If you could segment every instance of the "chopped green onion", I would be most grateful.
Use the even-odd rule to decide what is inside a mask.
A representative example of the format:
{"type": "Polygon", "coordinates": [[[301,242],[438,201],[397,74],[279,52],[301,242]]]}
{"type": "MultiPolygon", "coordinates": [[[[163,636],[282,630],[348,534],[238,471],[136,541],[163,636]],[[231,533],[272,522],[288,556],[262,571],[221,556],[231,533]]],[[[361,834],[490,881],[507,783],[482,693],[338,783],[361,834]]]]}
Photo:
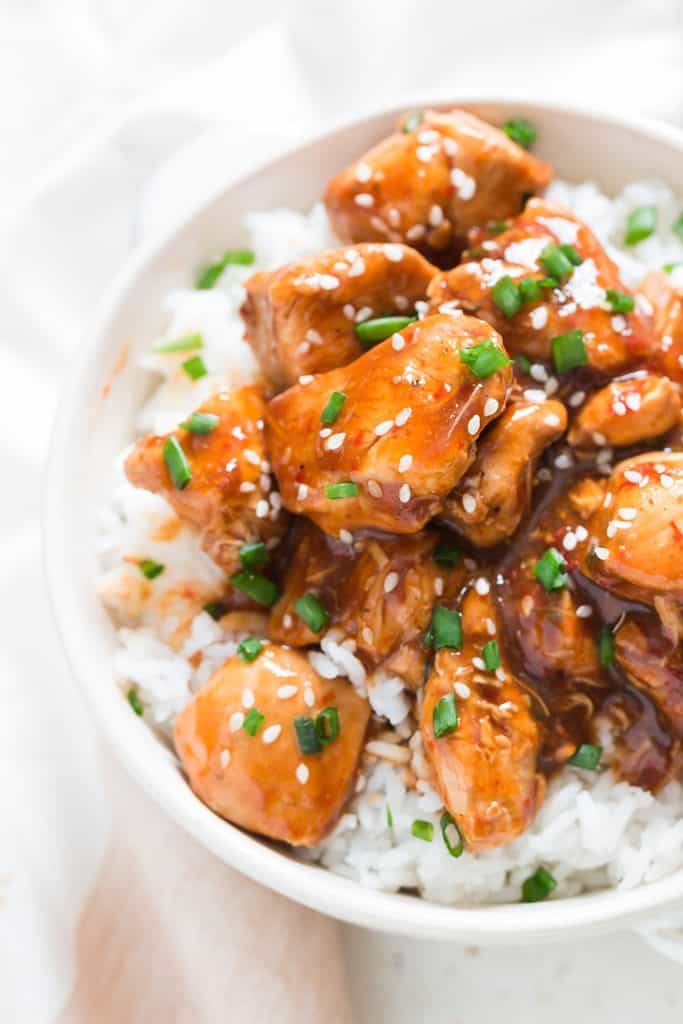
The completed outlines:
{"type": "Polygon", "coordinates": [[[494,671],[500,667],[500,654],[497,641],[491,640],[484,645],[482,649],[482,656],[485,666],[488,671],[494,671]]]}
{"type": "Polygon", "coordinates": [[[567,764],[586,770],[595,771],[600,763],[603,751],[602,747],[594,744],[580,744],[572,756],[568,760],[567,764]]]}
{"type": "Polygon", "coordinates": [[[441,738],[451,734],[457,730],[459,723],[459,718],[454,694],[450,694],[439,699],[433,709],[433,729],[435,738],[441,738]]]}
{"type": "Polygon", "coordinates": [[[218,425],[220,421],[219,417],[210,413],[193,412],[188,419],[180,424],[182,428],[195,435],[206,435],[212,432],[218,425]]]}
{"type": "Polygon", "coordinates": [[[402,131],[405,133],[409,133],[417,130],[422,121],[425,112],[421,110],[414,110],[407,114],[402,124],[402,131]]]}
{"type": "Polygon", "coordinates": [[[434,828],[432,823],[424,820],[414,820],[412,824],[411,831],[413,836],[424,841],[429,842],[433,841],[433,834],[434,828]]]}
{"type": "Polygon", "coordinates": [[[316,730],[314,721],[311,717],[305,716],[295,716],[294,723],[299,749],[302,755],[315,754],[321,753],[323,748],[320,738],[316,730]]]}
{"type": "Polygon", "coordinates": [[[503,126],[503,131],[511,140],[524,149],[529,149],[536,140],[538,136],[537,130],[531,122],[525,119],[518,118],[506,121],[503,126]]]}
{"type": "Polygon", "coordinates": [[[175,488],[182,491],[192,480],[192,472],[183,449],[175,436],[171,434],[165,442],[163,448],[163,458],[170,477],[175,488]]]}
{"type": "Polygon", "coordinates": [[[526,356],[522,354],[515,357],[515,363],[519,370],[526,375],[529,375],[531,367],[531,360],[526,356]]]}
{"type": "Polygon", "coordinates": [[[601,629],[599,640],[599,659],[602,666],[608,668],[614,664],[615,654],[615,641],[614,634],[610,627],[606,626],[601,629]]]}
{"type": "Polygon", "coordinates": [[[335,391],[331,395],[321,414],[321,421],[327,425],[332,425],[337,419],[343,407],[346,400],[346,395],[342,392],[335,391]]]}
{"type": "Polygon", "coordinates": [[[390,805],[388,803],[386,806],[386,817],[387,827],[391,829],[394,827],[394,821],[393,816],[390,805]]]}
{"type": "Polygon", "coordinates": [[[316,595],[311,592],[299,598],[295,604],[295,609],[297,613],[311,630],[316,633],[321,631],[325,626],[329,624],[330,616],[316,595]]]}
{"type": "Polygon", "coordinates": [[[498,222],[491,222],[486,226],[489,233],[494,235],[498,235],[507,231],[510,227],[510,223],[506,221],[502,221],[498,222]]]}
{"type": "Polygon", "coordinates": [[[583,330],[575,329],[564,334],[556,336],[551,340],[552,352],[556,370],[559,374],[588,364],[588,356],[584,341],[583,330]]]}
{"type": "Polygon", "coordinates": [[[550,592],[563,588],[567,582],[567,575],[565,571],[567,566],[564,558],[556,548],[552,547],[545,551],[534,567],[535,578],[550,592]]]}
{"type": "Polygon", "coordinates": [[[242,725],[243,730],[253,737],[259,730],[264,720],[264,715],[260,713],[256,707],[252,707],[247,714],[242,725]]]}
{"type": "Polygon", "coordinates": [[[676,234],[683,242],[683,212],[681,212],[673,223],[672,228],[673,233],[676,234]]]}
{"type": "Polygon", "coordinates": [[[250,250],[227,250],[219,261],[209,265],[200,270],[195,280],[195,288],[201,290],[211,289],[215,284],[228,265],[252,265],[255,260],[255,253],[250,250]]]}
{"type": "Polygon", "coordinates": [[[142,702],[141,702],[135,687],[131,687],[127,693],[127,700],[133,710],[137,716],[142,716],[144,712],[144,708],[142,702]]]}
{"type": "Polygon", "coordinates": [[[157,342],[153,347],[153,351],[161,353],[169,353],[195,350],[203,348],[203,340],[202,335],[198,333],[193,334],[170,340],[157,342]]]}
{"type": "Polygon", "coordinates": [[[216,621],[220,620],[227,611],[227,606],[222,602],[217,601],[215,602],[208,602],[203,605],[203,611],[210,615],[210,617],[216,621]]]}
{"type": "Polygon", "coordinates": [[[459,353],[460,361],[469,368],[474,375],[481,379],[488,377],[510,363],[511,361],[491,338],[470,347],[462,348],[459,353]]]}
{"type": "Polygon", "coordinates": [[[657,228],[658,212],[656,206],[643,206],[635,209],[630,213],[627,219],[624,240],[626,245],[634,245],[651,236],[657,228]]]}
{"type": "Polygon", "coordinates": [[[669,263],[665,264],[662,269],[667,273],[671,273],[678,268],[683,266],[683,261],[676,261],[669,263]]]}
{"type": "Polygon", "coordinates": [[[583,261],[583,258],[580,254],[571,244],[565,243],[559,245],[560,249],[574,267],[581,265],[583,261]]]}
{"type": "Polygon", "coordinates": [[[617,291],[612,289],[607,289],[606,294],[607,301],[610,306],[612,312],[617,313],[628,313],[633,311],[635,307],[635,301],[634,297],[617,291]]]}
{"type": "Polygon", "coordinates": [[[165,566],[162,564],[149,559],[142,559],[137,564],[139,570],[146,579],[153,580],[163,573],[165,566]]]}
{"type": "Polygon", "coordinates": [[[201,356],[197,355],[185,360],[181,365],[186,374],[193,380],[197,380],[202,378],[207,375],[208,371],[203,359],[201,356]]]}
{"type": "Polygon", "coordinates": [[[359,494],[359,488],[357,484],[353,482],[348,481],[327,485],[326,488],[326,497],[334,500],[355,497],[359,494]]]}
{"type": "Polygon", "coordinates": [[[544,867],[540,866],[534,873],[525,880],[522,886],[522,896],[523,902],[539,902],[545,900],[557,886],[557,882],[554,878],[544,867]]]}
{"type": "Polygon", "coordinates": [[[440,822],[440,827],[444,843],[449,853],[452,857],[457,858],[461,856],[464,850],[464,838],[456,822],[450,813],[445,812],[441,815],[440,822]]]}
{"type": "Polygon", "coordinates": [[[457,565],[461,557],[461,549],[457,544],[451,541],[442,541],[437,544],[434,550],[433,558],[436,563],[444,567],[451,568],[457,565]]]}
{"type": "Polygon", "coordinates": [[[436,605],[433,610],[430,626],[426,638],[429,646],[435,649],[446,647],[462,649],[462,627],[461,616],[459,612],[450,610],[441,605],[436,605]]]}
{"type": "Polygon", "coordinates": [[[524,278],[519,281],[517,287],[522,304],[526,304],[540,300],[542,296],[542,289],[539,281],[532,278],[524,278]]]}
{"type": "Polygon", "coordinates": [[[367,320],[356,325],[354,329],[362,348],[367,349],[402,330],[418,318],[411,316],[386,316],[367,320]]]}
{"type": "Polygon", "coordinates": [[[316,732],[320,741],[324,745],[332,742],[339,736],[340,730],[340,721],[338,709],[335,707],[327,707],[316,716],[315,723],[316,732]]]}
{"type": "Polygon", "coordinates": [[[518,286],[515,282],[509,275],[505,275],[497,280],[491,290],[493,300],[505,317],[510,318],[517,314],[521,308],[522,302],[518,286]]]}
{"type": "Polygon", "coordinates": [[[263,643],[256,637],[250,636],[243,639],[239,644],[237,648],[237,654],[243,661],[248,663],[252,662],[256,659],[263,649],[263,643]]]}
{"type": "Polygon", "coordinates": [[[263,575],[246,570],[235,573],[230,578],[230,582],[235,588],[249,597],[256,602],[265,606],[270,607],[276,602],[279,596],[279,588],[275,583],[263,575]]]}
{"type": "Polygon", "coordinates": [[[561,246],[556,244],[549,244],[540,254],[538,261],[544,269],[551,277],[560,281],[567,279],[573,272],[574,266],[572,261],[566,254],[561,246]]]}
{"type": "Polygon", "coordinates": [[[261,541],[257,541],[243,545],[238,552],[241,564],[244,569],[254,570],[262,567],[269,561],[269,554],[265,544],[261,541]]]}

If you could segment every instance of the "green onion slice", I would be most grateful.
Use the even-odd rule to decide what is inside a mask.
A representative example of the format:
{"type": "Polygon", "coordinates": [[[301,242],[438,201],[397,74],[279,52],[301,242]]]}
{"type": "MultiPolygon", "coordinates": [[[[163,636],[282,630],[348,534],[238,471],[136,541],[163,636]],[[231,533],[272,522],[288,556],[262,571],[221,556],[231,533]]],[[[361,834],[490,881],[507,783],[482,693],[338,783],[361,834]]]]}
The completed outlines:
{"type": "Polygon", "coordinates": [[[323,747],[313,719],[307,716],[295,716],[294,721],[294,725],[299,749],[302,755],[317,754],[322,752],[323,747]]]}
{"type": "Polygon", "coordinates": [[[388,803],[386,806],[386,817],[387,827],[391,829],[394,827],[394,821],[393,816],[390,805],[388,803]]]}
{"type": "Polygon", "coordinates": [[[215,430],[220,421],[219,417],[212,413],[193,412],[188,419],[180,424],[182,428],[195,435],[206,435],[215,430]]]}
{"type": "Polygon", "coordinates": [[[185,454],[178,440],[174,435],[170,435],[165,442],[163,448],[163,456],[165,464],[174,487],[179,490],[184,489],[192,479],[192,472],[185,454]]]}
{"type": "Polygon", "coordinates": [[[449,694],[439,699],[433,709],[433,726],[434,736],[438,739],[451,734],[457,730],[459,723],[459,717],[454,694],[449,694]]]}
{"type": "Polygon", "coordinates": [[[683,266],[683,261],[676,261],[674,262],[668,263],[662,266],[663,271],[669,274],[678,268],[683,266]]]}
{"type": "Polygon", "coordinates": [[[434,827],[432,823],[424,820],[414,820],[412,824],[411,831],[413,836],[427,842],[431,842],[433,838],[434,827]]]}
{"type": "Polygon", "coordinates": [[[163,573],[165,566],[162,564],[150,559],[142,559],[137,564],[139,570],[146,579],[153,580],[163,573]]]}
{"type": "Polygon", "coordinates": [[[230,576],[230,582],[235,588],[249,597],[256,602],[265,606],[270,607],[276,602],[279,596],[279,588],[273,581],[262,575],[248,570],[242,570],[230,576]]]}
{"type": "Polygon", "coordinates": [[[583,258],[572,244],[564,243],[559,245],[559,247],[562,252],[574,267],[581,265],[583,258]]]}
{"type": "Polygon", "coordinates": [[[484,645],[482,649],[482,656],[485,666],[488,671],[494,671],[500,667],[500,656],[499,647],[497,641],[491,640],[484,645]]]}
{"type": "Polygon", "coordinates": [[[524,278],[519,281],[517,286],[519,295],[522,303],[525,304],[538,301],[542,298],[542,287],[538,280],[531,278],[524,278]]]}
{"type": "Polygon", "coordinates": [[[330,396],[321,414],[321,421],[327,425],[332,425],[337,419],[343,407],[346,400],[346,395],[342,392],[335,391],[330,396]]]}
{"type": "Polygon", "coordinates": [[[336,740],[340,733],[340,719],[338,709],[333,706],[324,709],[318,714],[315,720],[315,729],[319,739],[323,745],[328,744],[336,740]]]}
{"type": "Polygon", "coordinates": [[[549,244],[541,253],[538,258],[538,262],[551,277],[560,281],[567,279],[573,273],[574,265],[572,261],[562,247],[556,244],[549,244]]]}
{"type": "Polygon", "coordinates": [[[450,648],[461,649],[463,640],[461,614],[457,611],[451,610],[441,605],[436,605],[433,610],[431,621],[428,633],[429,645],[435,649],[450,648]]]}
{"type": "Polygon", "coordinates": [[[599,659],[602,666],[608,668],[614,664],[615,656],[615,640],[613,631],[610,627],[606,626],[601,629],[599,640],[599,659]]]}
{"type": "Polygon", "coordinates": [[[534,576],[544,587],[549,592],[563,588],[567,582],[567,576],[566,571],[567,565],[561,553],[556,548],[552,547],[545,551],[534,567],[534,576]]]}
{"type": "Polygon", "coordinates": [[[356,324],[354,330],[362,348],[367,349],[384,340],[416,321],[417,317],[399,316],[387,316],[372,319],[356,324]]]}
{"type": "Polygon", "coordinates": [[[505,317],[510,318],[516,315],[522,307],[522,300],[518,286],[515,282],[509,275],[505,275],[497,280],[491,290],[493,300],[505,317]]]}
{"type": "Polygon", "coordinates": [[[308,593],[297,600],[294,607],[297,613],[311,630],[316,633],[321,631],[330,621],[330,616],[316,595],[312,593],[308,593]]]}
{"type": "Polygon", "coordinates": [[[681,212],[673,223],[672,228],[673,233],[676,234],[683,242],[683,212],[681,212]]]}
{"type": "Polygon", "coordinates": [[[526,375],[529,375],[531,367],[531,360],[526,356],[522,354],[515,357],[515,364],[522,373],[526,375]]]}
{"type": "Polygon", "coordinates": [[[247,714],[242,725],[243,730],[253,737],[259,730],[264,720],[264,716],[256,707],[252,707],[247,714]]]}
{"type": "Polygon", "coordinates": [[[355,482],[347,481],[326,485],[326,497],[334,500],[355,497],[359,494],[359,487],[355,482]]]}
{"type": "Polygon", "coordinates": [[[414,110],[407,114],[401,126],[404,133],[415,132],[420,125],[424,116],[424,111],[420,110],[414,110]]]}
{"type": "Polygon", "coordinates": [[[525,880],[522,886],[522,896],[523,902],[539,902],[545,900],[553,891],[556,887],[557,883],[553,876],[541,865],[534,873],[525,880]]]}
{"type": "Polygon", "coordinates": [[[580,744],[572,757],[568,759],[568,764],[586,770],[595,771],[599,765],[603,751],[602,747],[594,744],[580,744]]]}
{"type": "Polygon", "coordinates": [[[255,252],[243,248],[242,250],[227,250],[220,260],[201,269],[198,273],[195,280],[195,289],[206,290],[213,288],[223,272],[228,265],[252,265],[255,260],[255,252]]]}
{"type": "Polygon", "coordinates": [[[617,291],[612,289],[607,289],[606,294],[606,299],[613,313],[628,313],[633,311],[635,307],[635,301],[634,297],[617,291]]]}
{"type": "Polygon", "coordinates": [[[650,205],[636,208],[629,215],[627,219],[624,240],[626,245],[634,245],[646,239],[652,235],[656,229],[658,218],[658,212],[655,206],[650,205]]]}
{"type": "Polygon", "coordinates": [[[227,607],[223,602],[218,601],[214,602],[208,602],[203,605],[203,611],[209,614],[214,621],[220,620],[227,611],[227,607]]]}
{"type": "Polygon", "coordinates": [[[584,341],[583,330],[575,329],[564,334],[556,336],[551,340],[553,359],[558,373],[563,373],[575,368],[588,364],[588,356],[584,341]]]}
{"type": "Polygon", "coordinates": [[[241,564],[244,569],[254,570],[262,567],[269,561],[269,554],[265,543],[261,541],[257,541],[243,545],[238,552],[241,564]]]}
{"type": "Polygon", "coordinates": [[[448,568],[454,567],[459,563],[462,553],[460,547],[455,543],[451,541],[442,541],[436,544],[433,555],[434,561],[439,565],[448,568]]]}
{"type": "Polygon", "coordinates": [[[445,812],[441,815],[440,822],[440,827],[444,843],[450,855],[455,858],[460,857],[464,851],[465,846],[463,836],[456,822],[450,813],[445,812]]]}
{"type": "Polygon", "coordinates": [[[144,707],[138,695],[137,689],[135,687],[131,687],[127,693],[127,699],[129,704],[137,716],[142,716],[144,713],[144,707]]]}
{"type": "Polygon", "coordinates": [[[202,378],[209,373],[202,357],[197,355],[184,361],[181,365],[186,374],[194,381],[202,378]]]}
{"type": "Polygon", "coordinates": [[[167,353],[180,352],[203,349],[203,336],[197,332],[180,338],[157,342],[153,347],[153,351],[161,353],[167,353]]]}
{"type": "Polygon", "coordinates": [[[256,637],[250,636],[243,639],[239,644],[237,648],[237,654],[244,662],[251,663],[256,659],[263,649],[263,643],[256,637]]]}
{"type": "Polygon", "coordinates": [[[514,118],[505,122],[502,129],[511,140],[524,149],[529,149],[537,139],[539,133],[532,122],[522,118],[514,118]]]}
{"type": "Polygon", "coordinates": [[[467,366],[474,375],[481,379],[488,377],[512,362],[491,338],[470,347],[462,348],[459,353],[460,361],[467,366]]]}

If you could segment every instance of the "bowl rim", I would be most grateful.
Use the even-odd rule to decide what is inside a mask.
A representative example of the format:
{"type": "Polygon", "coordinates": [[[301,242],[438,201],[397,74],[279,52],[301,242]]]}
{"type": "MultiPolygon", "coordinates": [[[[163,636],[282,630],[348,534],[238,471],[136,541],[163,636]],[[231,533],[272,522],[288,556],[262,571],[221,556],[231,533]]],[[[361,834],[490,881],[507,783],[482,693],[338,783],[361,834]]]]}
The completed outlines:
{"type": "Polygon", "coordinates": [[[610,128],[620,127],[658,143],[668,144],[683,152],[683,130],[647,117],[611,113],[592,106],[549,101],[538,102],[528,95],[502,97],[495,92],[442,90],[400,98],[395,103],[378,105],[335,120],[324,132],[310,132],[304,139],[252,167],[244,174],[221,183],[133,252],[109,286],[87,328],[60,395],[44,472],[42,500],[43,562],[49,602],[67,662],[96,721],[131,776],[187,832],[226,863],[252,879],[304,905],[347,922],[397,934],[493,944],[567,937],[568,932],[611,930],[640,921],[683,898],[683,869],[661,880],[623,891],[616,888],[532,905],[514,904],[463,906],[436,903],[401,893],[389,893],[369,888],[320,867],[294,859],[218,817],[200,802],[180,775],[161,774],[148,759],[150,732],[148,725],[135,717],[116,688],[103,684],[101,667],[85,653],[87,647],[79,643],[80,622],[68,551],[62,547],[60,525],[67,513],[68,441],[77,432],[79,412],[89,381],[113,354],[109,335],[119,310],[139,276],[199,214],[232,189],[247,182],[268,167],[291,159],[311,145],[325,145],[339,132],[407,108],[491,104],[513,108],[518,115],[537,109],[589,119],[610,128]]]}

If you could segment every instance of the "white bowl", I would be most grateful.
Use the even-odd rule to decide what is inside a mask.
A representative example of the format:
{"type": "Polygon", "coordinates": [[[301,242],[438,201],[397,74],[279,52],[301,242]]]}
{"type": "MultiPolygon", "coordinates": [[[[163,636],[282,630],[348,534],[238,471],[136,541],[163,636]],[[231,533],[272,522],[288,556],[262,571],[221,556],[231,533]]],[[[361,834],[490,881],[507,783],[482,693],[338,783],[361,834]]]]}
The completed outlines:
{"type": "MultiPolygon", "coordinates": [[[[533,905],[512,905],[472,908],[438,905],[406,895],[379,893],[298,860],[220,820],[193,795],[168,748],[132,712],[112,678],[111,657],[117,643],[114,630],[94,591],[96,510],[106,503],[112,457],[131,439],[131,426],[146,385],[130,354],[163,329],[161,299],[170,286],[189,281],[190,270],[228,246],[242,244],[240,225],[245,211],[269,209],[279,205],[305,210],[319,197],[328,178],[389,132],[402,106],[342,126],[290,152],[207,200],[175,229],[140,250],[115,280],[69,379],[55,427],[46,480],[44,514],[45,556],[51,602],[70,664],[98,722],[134,779],[185,829],[227,863],[260,882],[315,909],[350,922],[390,932],[484,944],[532,942],[646,924],[683,899],[683,870],[661,881],[627,892],[609,891],[533,905]]],[[[609,193],[636,179],[659,176],[676,188],[683,179],[683,134],[673,128],[632,118],[624,119],[555,106],[448,96],[418,99],[414,107],[462,105],[496,124],[516,114],[530,118],[540,129],[539,154],[553,164],[559,177],[577,180],[594,179],[609,193]]]]}

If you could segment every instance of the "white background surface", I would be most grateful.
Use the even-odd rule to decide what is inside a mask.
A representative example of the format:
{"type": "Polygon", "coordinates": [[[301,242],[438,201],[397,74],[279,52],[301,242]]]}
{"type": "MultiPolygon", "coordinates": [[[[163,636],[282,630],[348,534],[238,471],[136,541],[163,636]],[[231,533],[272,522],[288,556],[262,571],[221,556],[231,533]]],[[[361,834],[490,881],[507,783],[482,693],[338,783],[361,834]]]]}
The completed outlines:
{"type": "MultiPolygon", "coordinates": [[[[171,210],[332,117],[416,90],[448,86],[574,100],[683,120],[683,7],[678,0],[586,0],[552,6],[539,0],[478,4],[429,0],[345,0],[344,4],[214,0],[0,0],[0,186],[1,413],[0,448],[4,483],[0,508],[0,701],[0,1020],[22,1024],[54,1019],[78,975],[70,943],[80,906],[101,861],[108,834],[110,799],[99,780],[96,742],[51,636],[40,573],[37,525],[41,462],[61,376],[102,290],[141,234],[162,224],[171,210]]],[[[529,1022],[680,1021],[683,1008],[683,970],[660,959],[632,936],[536,951],[471,951],[344,930],[344,946],[357,1022],[486,1024],[496,1012],[529,1022]]],[[[225,1019],[203,1001],[192,1021],[225,1019]]],[[[119,799],[129,782],[113,781],[119,799]]]]}

